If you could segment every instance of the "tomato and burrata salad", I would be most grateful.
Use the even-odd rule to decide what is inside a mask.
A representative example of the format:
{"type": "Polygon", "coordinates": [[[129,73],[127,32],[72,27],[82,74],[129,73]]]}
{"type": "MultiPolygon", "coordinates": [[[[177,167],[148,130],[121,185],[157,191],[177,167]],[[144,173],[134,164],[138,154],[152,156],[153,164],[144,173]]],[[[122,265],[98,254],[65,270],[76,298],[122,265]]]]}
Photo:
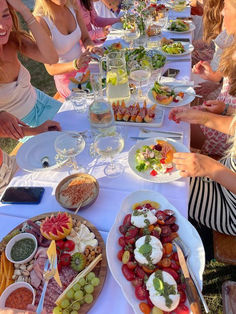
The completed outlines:
{"type": "Polygon", "coordinates": [[[134,292],[137,298],[140,302],[139,307],[141,311],[146,314],[152,313],[165,314],[165,313],[178,314],[190,313],[188,308],[185,304],[186,299],[185,290],[185,285],[181,280],[181,272],[177,253],[173,249],[172,240],[178,236],[177,232],[179,227],[176,223],[176,218],[173,211],[168,209],[163,210],[159,210],[159,203],[146,200],[133,205],[130,213],[125,216],[122,225],[118,228],[122,236],[117,240],[122,249],[118,253],[118,258],[122,263],[122,272],[124,276],[134,287],[134,292]]]}

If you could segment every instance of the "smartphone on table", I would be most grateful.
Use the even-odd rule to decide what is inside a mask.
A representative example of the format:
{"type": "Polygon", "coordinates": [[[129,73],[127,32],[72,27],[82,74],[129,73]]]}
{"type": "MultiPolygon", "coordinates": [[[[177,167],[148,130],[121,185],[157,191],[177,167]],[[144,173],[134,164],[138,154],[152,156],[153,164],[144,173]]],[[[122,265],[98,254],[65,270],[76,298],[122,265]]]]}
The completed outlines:
{"type": "Polygon", "coordinates": [[[166,77],[170,77],[175,78],[177,76],[180,71],[179,69],[169,68],[168,68],[162,76],[166,77]]]}
{"type": "Polygon", "coordinates": [[[4,204],[39,204],[42,198],[43,194],[45,190],[43,187],[10,187],[5,190],[5,191],[0,201],[4,204]]]}

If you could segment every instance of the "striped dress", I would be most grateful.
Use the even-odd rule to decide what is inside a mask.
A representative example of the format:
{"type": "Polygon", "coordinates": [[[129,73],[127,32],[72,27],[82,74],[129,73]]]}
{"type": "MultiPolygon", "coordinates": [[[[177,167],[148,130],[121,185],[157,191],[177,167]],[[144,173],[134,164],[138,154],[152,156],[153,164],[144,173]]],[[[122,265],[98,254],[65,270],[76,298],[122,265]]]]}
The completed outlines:
{"type": "MultiPolygon", "coordinates": [[[[193,219],[204,225],[221,233],[232,235],[236,235],[236,194],[234,194],[222,186],[218,183],[206,178],[202,177],[196,177],[190,179],[190,188],[189,211],[189,216],[193,219]]],[[[236,159],[228,158],[222,161],[223,164],[234,172],[236,172],[236,159]]]]}

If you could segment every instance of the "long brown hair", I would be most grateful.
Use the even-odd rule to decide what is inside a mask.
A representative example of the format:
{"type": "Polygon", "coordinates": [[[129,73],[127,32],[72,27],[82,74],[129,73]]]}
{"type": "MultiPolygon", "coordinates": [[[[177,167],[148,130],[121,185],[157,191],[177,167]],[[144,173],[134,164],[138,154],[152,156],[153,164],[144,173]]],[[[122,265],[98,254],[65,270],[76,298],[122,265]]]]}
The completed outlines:
{"type": "Polygon", "coordinates": [[[222,0],[207,0],[204,2],[203,19],[203,40],[208,43],[209,43],[218,36],[222,29],[223,17],[220,12],[223,10],[224,5],[224,1],[222,0]]]}

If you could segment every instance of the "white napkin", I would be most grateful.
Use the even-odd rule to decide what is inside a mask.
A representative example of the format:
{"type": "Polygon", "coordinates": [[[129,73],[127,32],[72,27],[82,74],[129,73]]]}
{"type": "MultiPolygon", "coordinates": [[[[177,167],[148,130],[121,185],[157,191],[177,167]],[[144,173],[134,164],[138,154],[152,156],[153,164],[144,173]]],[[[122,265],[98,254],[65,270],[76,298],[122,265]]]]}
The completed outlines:
{"type": "Polygon", "coordinates": [[[194,81],[188,81],[190,80],[186,78],[186,81],[184,78],[181,80],[177,80],[173,78],[167,77],[163,77],[163,75],[160,79],[160,84],[164,84],[173,86],[184,85],[193,87],[194,85],[194,81]]]}

